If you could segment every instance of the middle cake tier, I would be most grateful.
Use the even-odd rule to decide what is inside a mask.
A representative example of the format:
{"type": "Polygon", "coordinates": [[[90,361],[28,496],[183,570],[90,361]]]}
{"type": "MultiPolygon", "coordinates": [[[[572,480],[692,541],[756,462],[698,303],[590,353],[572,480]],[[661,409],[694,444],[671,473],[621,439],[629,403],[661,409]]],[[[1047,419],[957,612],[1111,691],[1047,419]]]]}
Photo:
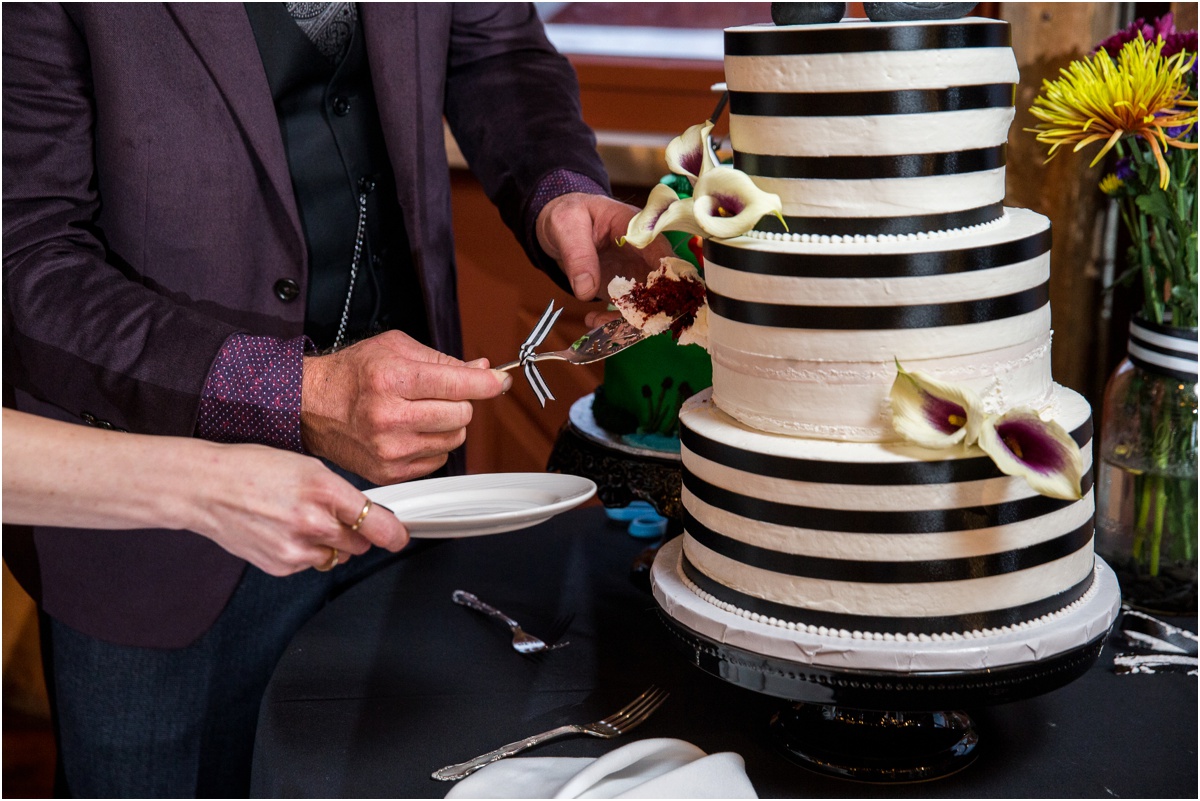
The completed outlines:
{"type": "Polygon", "coordinates": [[[997,413],[1016,406],[1044,407],[1052,397],[1049,287],[1051,231],[1047,218],[1028,210],[1009,208],[1001,220],[972,229],[920,236],[797,237],[759,233],[730,240],[705,242],[704,251],[709,310],[709,344],[713,365],[713,400],[720,409],[755,429],[798,436],[857,441],[896,440],[891,424],[887,397],[900,362],[906,370],[923,372],[937,380],[967,386],[981,397],[986,412],[997,413]]]}

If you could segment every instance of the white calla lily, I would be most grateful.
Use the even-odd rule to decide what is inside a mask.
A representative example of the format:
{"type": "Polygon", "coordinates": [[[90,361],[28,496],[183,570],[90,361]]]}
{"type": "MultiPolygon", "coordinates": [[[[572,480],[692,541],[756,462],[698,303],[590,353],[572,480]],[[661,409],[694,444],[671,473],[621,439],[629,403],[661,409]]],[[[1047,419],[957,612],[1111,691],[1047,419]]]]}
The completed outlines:
{"type": "Polygon", "coordinates": [[[897,361],[897,375],[890,392],[893,428],[907,440],[926,447],[945,448],[961,443],[970,445],[977,439],[984,415],[979,397],[968,388],[939,381],[919,372],[907,372],[897,361]]]}
{"type": "Polygon", "coordinates": [[[711,159],[707,157],[710,147],[710,135],[714,125],[710,120],[703,123],[691,126],[682,134],[674,138],[666,147],[666,162],[671,172],[688,177],[693,185],[708,168],[711,159]]]}
{"type": "Polygon", "coordinates": [[[626,235],[618,240],[618,245],[622,246],[628,243],[639,249],[644,248],[659,234],[668,230],[685,232],[702,236],[702,231],[695,221],[693,210],[694,202],[692,198],[680,198],[673,189],[664,184],[657,184],[650,192],[646,206],[630,220],[626,235]]]}
{"type": "Polygon", "coordinates": [[[742,235],[751,230],[764,215],[773,214],[783,222],[781,201],[778,195],[765,192],[758,188],[744,172],[728,166],[719,166],[706,170],[694,186],[694,212],[696,221],[706,235],[718,239],[728,239],[742,235]]]}
{"type": "Polygon", "coordinates": [[[1000,470],[1007,475],[1022,477],[1040,494],[1064,500],[1077,500],[1082,497],[1081,486],[1083,463],[1080,448],[1065,429],[1057,422],[1042,420],[1033,410],[1017,408],[1002,415],[987,417],[982,423],[978,444],[992,459],[1000,470]]]}

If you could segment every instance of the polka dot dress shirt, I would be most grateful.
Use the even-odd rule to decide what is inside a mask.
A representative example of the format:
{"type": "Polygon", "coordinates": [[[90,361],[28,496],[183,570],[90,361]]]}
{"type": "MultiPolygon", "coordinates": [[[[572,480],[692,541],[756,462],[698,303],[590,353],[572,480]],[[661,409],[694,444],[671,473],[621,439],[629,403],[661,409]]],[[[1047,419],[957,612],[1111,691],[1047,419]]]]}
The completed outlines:
{"type": "Polygon", "coordinates": [[[303,336],[287,340],[247,334],[234,334],[226,340],[210,373],[202,394],[196,432],[201,438],[224,443],[254,442],[302,452],[300,420],[302,361],[307,338],[303,336]]]}
{"type": "MultiPolygon", "coordinates": [[[[303,357],[309,342],[304,336],[286,340],[248,334],[234,334],[227,339],[217,357],[202,393],[196,431],[198,437],[216,442],[231,443],[254,442],[303,453],[300,419],[303,357]]],[[[606,194],[603,188],[590,178],[570,171],[562,170],[551,173],[540,182],[531,200],[529,219],[535,221],[542,208],[553,198],[571,192],[606,194]]],[[[540,251],[532,224],[525,233],[530,245],[540,251]]]]}

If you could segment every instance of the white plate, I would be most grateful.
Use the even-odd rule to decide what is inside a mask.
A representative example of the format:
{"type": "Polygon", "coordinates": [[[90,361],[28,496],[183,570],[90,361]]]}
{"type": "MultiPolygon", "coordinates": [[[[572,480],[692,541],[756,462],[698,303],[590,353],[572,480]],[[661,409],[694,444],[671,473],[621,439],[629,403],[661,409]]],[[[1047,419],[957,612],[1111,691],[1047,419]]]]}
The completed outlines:
{"type": "Polygon", "coordinates": [[[499,473],[426,479],[371,489],[364,492],[372,501],[391,510],[415,538],[457,538],[506,532],[539,524],[590,499],[596,493],[596,484],[588,479],[572,475],[553,473],[499,473]]]}

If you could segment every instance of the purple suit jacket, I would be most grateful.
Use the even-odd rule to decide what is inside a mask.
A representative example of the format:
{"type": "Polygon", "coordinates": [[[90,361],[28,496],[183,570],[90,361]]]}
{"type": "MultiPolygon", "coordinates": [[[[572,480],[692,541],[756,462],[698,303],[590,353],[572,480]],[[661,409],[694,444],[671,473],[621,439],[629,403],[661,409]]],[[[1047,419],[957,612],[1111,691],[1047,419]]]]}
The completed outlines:
{"type": "MultiPolygon", "coordinates": [[[[283,302],[272,288],[283,277],[307,288],[306,249],[272,97],[247,16],[241,4],[13,4],[3,13],[3,287],[4,379],[22,409],[65,420],[93,417],[133,432],[190,436],[194,432],[201,390],[224,339],[237,331],[291,338],[302,334],[305,297],[283,302]]],[[[379,110],[436,348],[460,353],[448,167],[443,141],[443,117],[448,121],[471,167],[511,228],[527,241],[529,201],[538,181],[555,170],[569,169],[608,185],[591,132],[581,121],[576,79],[570,65],[553,50],[528,4],[362,4],[361,16],[379,110]]],[[[209,628],[238,582],[245,563],[191,532],[139,531],[124,533],[48,529],[35,531],[37,573],[15,569],[25,586],[39,586],[46,612],[86,633],[116,642],[155,647],[186,646],[209,628]]],[[[534,244],[524,241],[531,258],[543,269],[556,269],[534,244]]]]}

